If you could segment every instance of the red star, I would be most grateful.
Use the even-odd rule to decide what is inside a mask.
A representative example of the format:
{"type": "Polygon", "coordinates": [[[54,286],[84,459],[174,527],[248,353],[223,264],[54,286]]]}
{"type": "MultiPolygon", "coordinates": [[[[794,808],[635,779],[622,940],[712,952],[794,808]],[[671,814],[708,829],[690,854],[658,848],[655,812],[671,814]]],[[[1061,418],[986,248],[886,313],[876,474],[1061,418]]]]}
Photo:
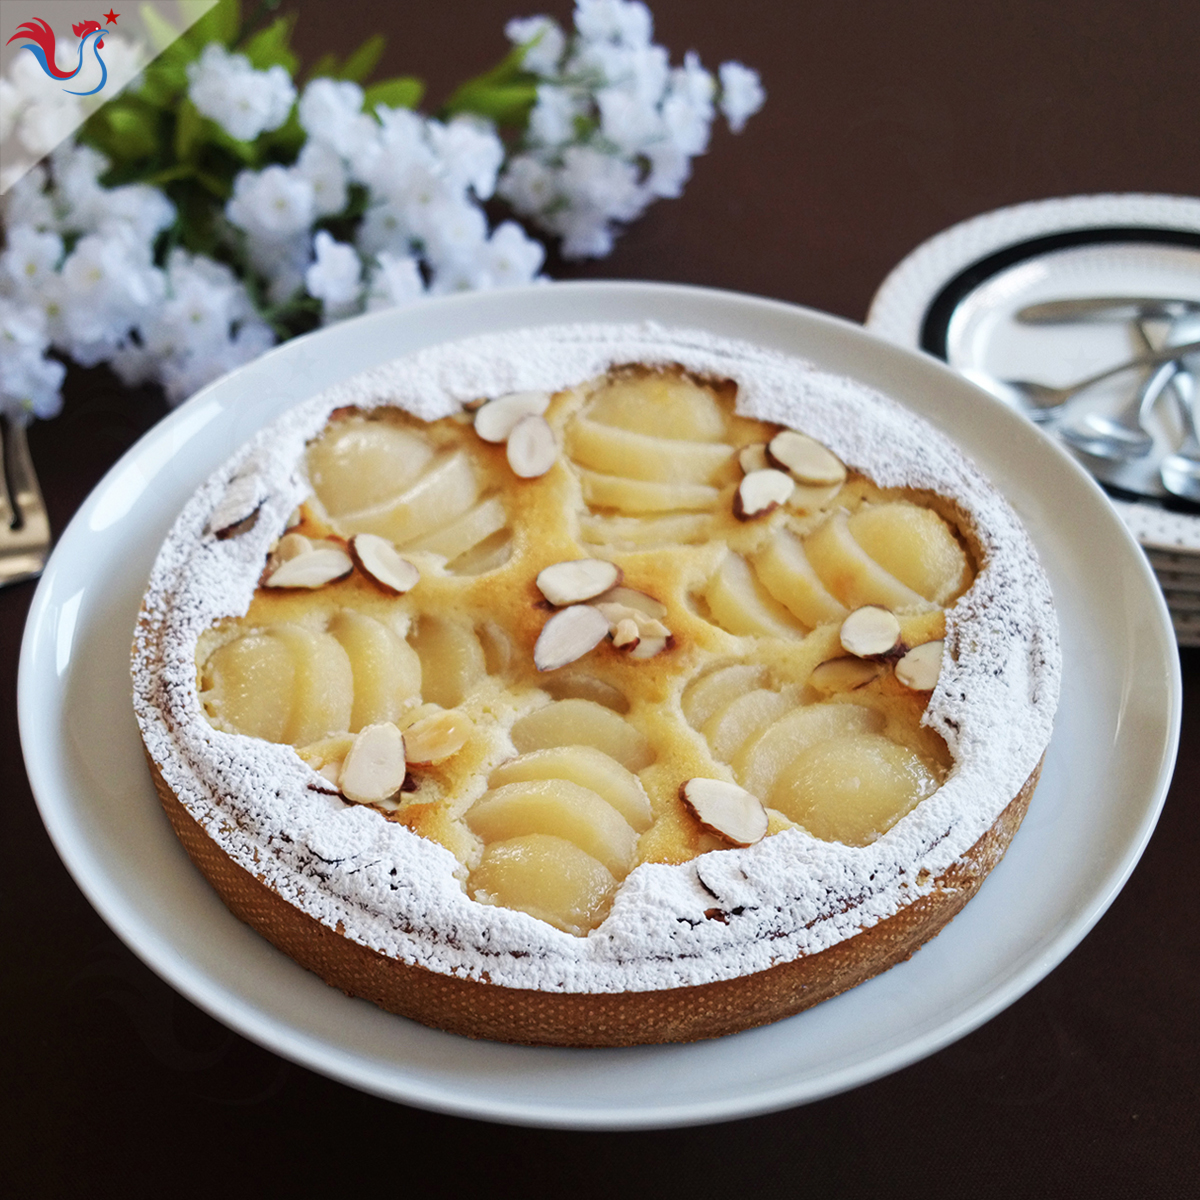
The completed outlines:
{"type": "Polygon", "coordinates": [[[111,24],[115,25],[120,14],[113,12],[110,7],[109,13],[103,14],[106,18],[106,24],[111,24]]]}

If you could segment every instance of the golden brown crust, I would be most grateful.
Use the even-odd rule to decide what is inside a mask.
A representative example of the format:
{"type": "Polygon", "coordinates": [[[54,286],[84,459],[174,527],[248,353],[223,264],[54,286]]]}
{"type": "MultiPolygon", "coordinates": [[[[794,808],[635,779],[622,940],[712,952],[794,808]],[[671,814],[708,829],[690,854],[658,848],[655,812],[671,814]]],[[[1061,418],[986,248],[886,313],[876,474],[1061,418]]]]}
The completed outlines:
{"type": "Polygon", "coordinates": [[[961,910],[1005,853],[1026,812],[1041,769],[1041,762],[990,828],[968,852],[933,882],[932,889],[891,917],[826,950],[735,979],[659,991],[589,994],[530,991],[443,975],[387,957],[358,944],[300,911],[235,862],[204,832],[164,780],[155,762],[149,760],[158,796],[184,848],[232,912],[285,953],[335,987],[419,1022],[471,1037],[537,1045],[616,1046],[706,1039],[776,1021],[846,990],[908,958],[961,910]]]}

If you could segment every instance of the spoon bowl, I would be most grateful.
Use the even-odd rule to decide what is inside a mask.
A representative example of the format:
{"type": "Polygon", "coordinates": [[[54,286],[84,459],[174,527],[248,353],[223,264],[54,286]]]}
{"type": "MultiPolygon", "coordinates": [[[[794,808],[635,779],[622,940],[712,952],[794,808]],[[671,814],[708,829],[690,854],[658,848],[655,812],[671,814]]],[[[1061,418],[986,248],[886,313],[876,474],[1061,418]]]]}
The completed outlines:
{"type": "Polygon", "coordinates": [[[1065,420],[1055,428],[1062,439],[1072,446],[1094,456],[1116,460],[1127,460],[1145,457],[1154,447],[1154,438],[1146,426],[1146,420],[1161,394],[1177,375],[1179,363],[1173,361],[1162,364],[1148,375],[1129,402],[1114,413],[1091,411],[1074,420],[1065,420]]]}
{"type": "Polygon", "coordinates": [[[1071,384],[1056,386],[1025,380],[1002,380],[973,369],[964,369],[960,372],[972,382],[1038,423],[1050,422],[1061,416],[1068,401],[1094,385],[1131,369],[1154,366],[1181,359],[1200,350],[1200,341],[1194,341],[1160,349],[1123,362],[1071,384]]]}
{"type": "Polygon", "coordinates": [[[1195,379],[1189,372],[1181,371],[1175,377],[1175,387],[1184,424],[1185,436],[1179,447],[1172,453],[1164,457],[1160,467],[1160,474],[1163,485],[1173,495],[1200,504],[1200,439],[1197,432],[1195,379]]]}

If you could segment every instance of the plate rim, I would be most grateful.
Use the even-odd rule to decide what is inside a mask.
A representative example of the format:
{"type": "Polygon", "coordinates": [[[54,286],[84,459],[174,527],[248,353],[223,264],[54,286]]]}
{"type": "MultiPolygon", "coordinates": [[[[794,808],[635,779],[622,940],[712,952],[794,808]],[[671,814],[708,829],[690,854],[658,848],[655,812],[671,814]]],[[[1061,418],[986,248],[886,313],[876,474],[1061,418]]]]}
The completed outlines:
{"type": "Polygon", "coordinates": [[[928,308],[940,291],[955,275],[975,262],[1036,237],[1096,228],[1129,226],[1143,229],[1200,233],[1200,198],[1152,193],[1099,193],[1034,200],[1002,207],[964,219],[932,235],[909,252],[887,274],[869,302],[865,328],[895,344],[910,349],[921,349],[921,330],[928,308]]]}
{"type": "MultiPolygon", "coordinates": [[[[308,1040],[263,1028],[245,1000],[219,989],[199,992],[172,947],[149,943],[88,874],[46,794],[50,784],[40,761],[29,761],[37,703],[34,661],[44,637],[59,565],[53,557],[34,597],[22,641],[18,682],[18,716],[29,778],[42,820],[64,864],[99,915],[148,966],[210,1015],[276,1053],[363,1091],[436,1111],[522,1125],[584,1129],[645,1129],[698,1124],[754,1115],[823,1098],[877,1078],[923,1058],[978,1027],[1029,990],[1070,953],[1105,912],[1133,870],[1152,833],[1167,792],[1179,736],[1182,690],[1177,654],[1169,658],[1164,712],[1167,735],[1143,820],[1087,913],[997,989],[936,1029],[828,1075],[820,1086],[781,1084],[753,1095],[673,1105],[578,1108],[564,1114],[550,1103],[530,1104],[480,1102],[409,1082],[405,1088],[365,1074],[308,1040]]],[[[630,292],[659,301],[685,296],[751,310],[756,308],[862,337],[864,330],[850,322],[784,302],[716,289],[632,281],[558,283],[507,292],[506,301],[518,306],[522,296],[546,294],[548,285],[562,298],[630,292]]],[[[210,385],[150,430],[113,465],[74,516],[58,543],[71,547],[107,487],[145,451],[171,438],[179,427],[244,371],[238,371],[210,385]]],[[[335,344],[349,326],[375,321],[381,330],[405,316],[397,310],[386,310],[285,343],[258,361],[299,354],[321,337],[335,344]]],[[[453,318],[454,310],[495,303],[493,292],[427,302],[453,318]]],[[[914,355],[956,380],[949,368],[923,355],[914,355]]],[[[1160,595],[1159,627],[1171,628],[1160,595]]],[[[1082,470],[1063,454],[1064,461],[1094,488],[1082,470]]]]}
{"type": "MultiPolygon", "coordinates": [[[[961,274],[987,259],[1035,240],[1065,234],[1122,230],[1200,235],[1200,197],[1152,193],[1097,193],[1036,200],[996,209],[959,221],[922,242],[897,263],[883,280],[869,304],[865,327],[896,345],[928,353],[937,360],[945,361],[924,344],[925,326],[933,306],[945,288],[961,274]]],[[[1148,548],[1180,550],[1200,554],[1200,516],[1176,511],[1153,502],[1108,496],[1137,541],[1148,548]]]]}

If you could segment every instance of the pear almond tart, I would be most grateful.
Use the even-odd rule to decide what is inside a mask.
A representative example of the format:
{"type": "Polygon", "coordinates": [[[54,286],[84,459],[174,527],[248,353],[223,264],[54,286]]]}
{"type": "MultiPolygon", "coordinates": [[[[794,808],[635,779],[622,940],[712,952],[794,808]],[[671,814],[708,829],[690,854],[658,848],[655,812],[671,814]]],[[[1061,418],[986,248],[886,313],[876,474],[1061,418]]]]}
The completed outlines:
{"type": "Polygon", "coordinates": [[[962,908],[1006,850],[1027,808],[1051,732],[1061,667],[1049,584],[1012,509],[945,436],[868,387],[752,345],[651,326],[556,326],[439,345],[347,381],[269,426],[197,491],[157,556],[132,653],[136,713],[159,796],[185,848],[234,913],[326,982],[410,1018],[465,1035],[534,1044],[615,1045],[708,1038],[783,1018],[908,958],[962,908]]]}

